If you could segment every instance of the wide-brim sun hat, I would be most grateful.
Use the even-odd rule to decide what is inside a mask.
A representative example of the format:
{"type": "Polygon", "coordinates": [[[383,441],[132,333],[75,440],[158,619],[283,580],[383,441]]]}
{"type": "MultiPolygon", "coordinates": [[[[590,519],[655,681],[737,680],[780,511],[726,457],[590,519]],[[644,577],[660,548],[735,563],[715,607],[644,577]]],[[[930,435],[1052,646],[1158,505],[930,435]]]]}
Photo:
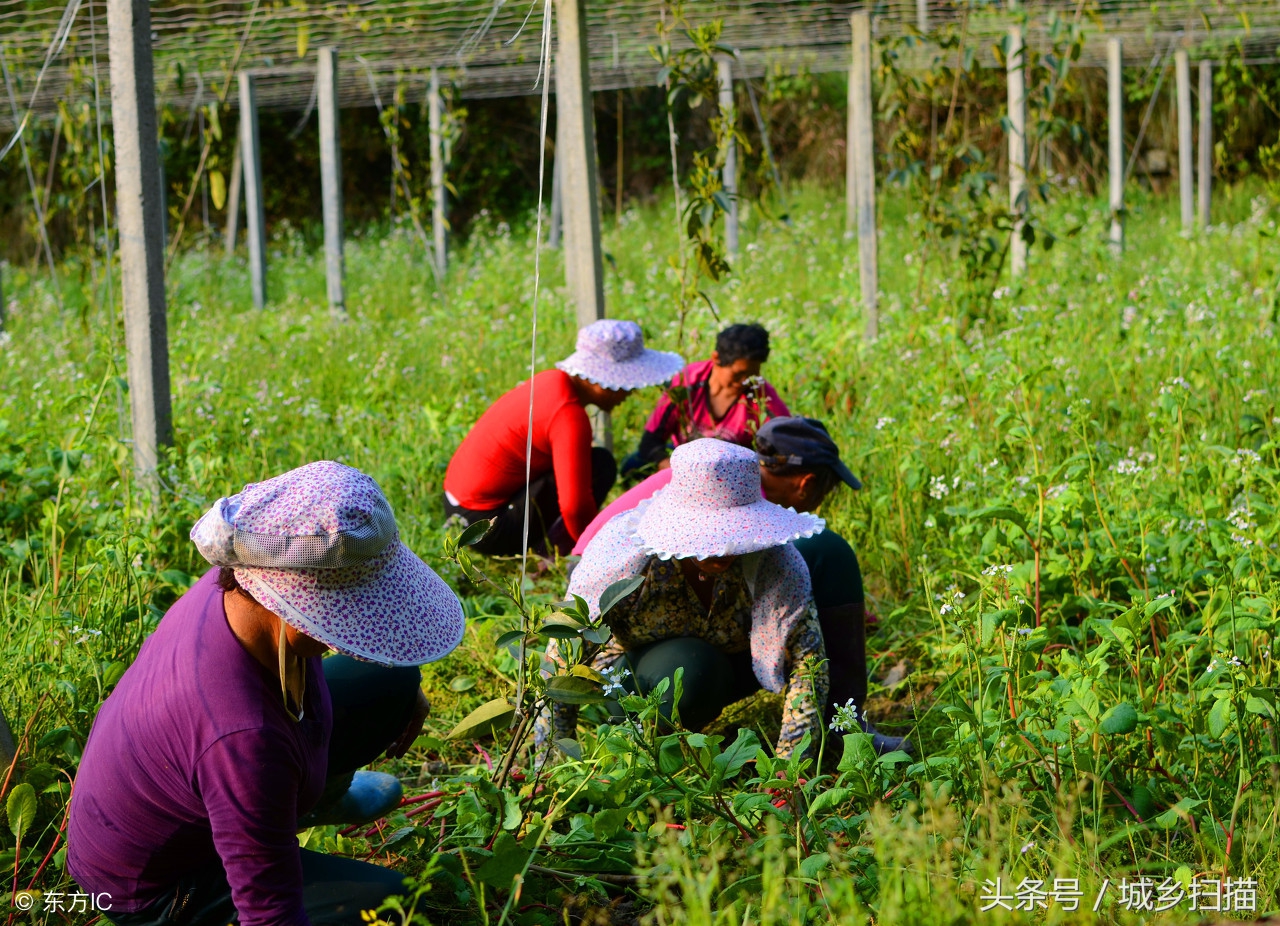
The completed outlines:
{"type": "Polygon", "coordinates": [[[636,534],[647,553],[663,559],[691,557],[701,559],[746,554],[776,547],[823,530],[826,522],[811,513],[801,513],[762,499],[759,467],[756,454],[748,448],[707,437],[680,445],[671,456],[672,482],[645,504],[636,522],[636,534]]]}
{"type": "Polygon", "coordinates": [[[390,506],[374,479],[355,469],[333,461],[319,461],[244,488],[240,493],[218,500],[194,526],[190,535],[202,556],[214,566],[233,567],[238,584],[257,601],[299,631],[348,656],[389,666],[421,665],[444,657],[459,645],[465,628],[462,606],[453,590],[401,541],[390,506]]]}
{"type": "Polygon", "coordinates": [[[578,333],[575,352],[555,365],[558,369],[610,390],[634,390],[667,383],[685,366],[684,361],[678,354],[645,348],[640,326],[632,321],[602,319],[582,328],[578,333]]]}

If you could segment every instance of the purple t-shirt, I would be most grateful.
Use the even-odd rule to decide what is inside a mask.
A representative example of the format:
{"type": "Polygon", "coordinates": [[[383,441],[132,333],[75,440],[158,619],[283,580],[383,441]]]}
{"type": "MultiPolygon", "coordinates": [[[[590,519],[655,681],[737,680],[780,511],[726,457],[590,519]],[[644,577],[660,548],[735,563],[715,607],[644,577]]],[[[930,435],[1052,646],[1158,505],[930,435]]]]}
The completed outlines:
{"type": "Polygon", "coordinates": [[[109,893],[115,912],[134,912],[172,893],[181,876],[222,860],[242,926],[277,926],[308,923],[302,902],[301,860],[296,835],[296,818],[316,804],[324,784],[332,722],[331,704],[319,657],[308,661],[302,720],[296,723],[285,713],[279,680],[243,648],[228,625],[213,569],[171,607],[97,715],[75,781],[68,832],[68,870],[85,891],[109,893]]]}

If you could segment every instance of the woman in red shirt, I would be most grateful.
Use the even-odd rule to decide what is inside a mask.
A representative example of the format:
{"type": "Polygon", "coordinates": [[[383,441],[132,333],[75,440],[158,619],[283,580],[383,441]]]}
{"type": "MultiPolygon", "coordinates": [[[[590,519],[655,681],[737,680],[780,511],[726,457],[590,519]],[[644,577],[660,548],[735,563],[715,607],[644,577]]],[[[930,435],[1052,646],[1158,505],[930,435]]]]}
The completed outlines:
{"type": "Polygon", "coordinates": [[[530,505],[529,539],[538,553],[567,552],[592,519],[616,479],[617,465],[609,450],[592,446],[592,427],[585,408],[590,405],[607,412],[618,406],[632,390],[668,382],[684,364],[679,355],[645,349],[640,327],[634,322],[605,319],[579,330],[576,351],[553,369],[538,374],[498,399],[478,420],[451,459],[444,481],[445,514],[466,524],[492,519],[493,527],[474,548],[487,555],[517,555],[525,551],[524,518],[526,488],[530,505]]]}

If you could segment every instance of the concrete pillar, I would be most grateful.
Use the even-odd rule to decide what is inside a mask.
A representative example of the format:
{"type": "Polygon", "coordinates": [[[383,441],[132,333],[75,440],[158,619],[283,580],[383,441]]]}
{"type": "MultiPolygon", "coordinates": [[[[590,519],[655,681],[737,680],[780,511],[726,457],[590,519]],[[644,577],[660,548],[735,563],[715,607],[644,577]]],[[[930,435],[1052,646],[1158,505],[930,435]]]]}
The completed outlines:
{"type": "Polygon", "coordinates": [[[322,189],[322,202],[327,290],[330,312],[335,315],[345,315],[343,189],[339,128],[338,61],[337,48],[321,47],[318,53],[317,97],[322,189]]]}
{"type": "Polygon", "coordinates": [[[235,141],[226,202],[225,250],[227,257],[233,256],[237,244],[242,193],[243,170],[242,163],[242,150],[239,134],[235,141]]]}
{"type": "Polygon", "coordinates": [[[917,0],[916,4],[917,22],[917,30],[922,33],[927,33],[930,28],[930,16],[928,0],[917,0]]]}
{"type": "Polygon", "coordinates": [[[164,270],[165,244],[163,236],[150,15],[148,0],[108,0],[107,9],[119,244],[134,461],[143,483],[158,494],[159,448],[172,443],[172,431],[164,270]]]}
{"type": "Polygon", "coordinates": [[[873,341],[878,335],[878,240],[876,220],[874,153],[874,127],[871,78],[871,15],[865,11],[852,14],[852,65],[850,74],[849,159],[852,164],[853,182],[859,250],[859,269],[866,338],[873,341]]]}
{"type": "Polygon", "coordinates": [[[1024,44],[1021,25],[1010,26],[1007,60],[1007,87],[1010,128],[1009,133],[1009,184],[1010,210],[1015,216],[1010,249],[1010,269],[1012,277],[1020,277],[1026,272],[1027,246],[1022,236],[1027,197],[1026,176],[1027,153],[1024,44]]]}
{"type": "Polygon", "coordinates": [[[1211,223],[1211,189],[1213,164],[1212,63],[1208,60],[1202,60],[1199,64],[1199,90],[1198,189],[1198,203],[1199,223],[1201,228],[1208,228],[1211,223]]]}
{"type": "MultiPolygon", "coordinates": [[[[727,147],[725,164],[722,173],[722,185],[730,203],[730,208],[725,217],[726,252],[731,257],[736,256],[739,245],[737,158],[736,138],[730,135],[727,147]]],[[[717,61],[719,92],[719,103],[721,115],[728,123],[727,129],[731,131],[736,124],[736,118],[732,74],[732,59],[727,56],[720,56],[717,61]]]]}
{"type": "Polygon", "coordinates": [[[559,248],[561,239],[563,204],[561,176],[562,170],[562,158],[557,144],[557,149],[553,159],[552,182],[548,244],[551,249],[559,248]]]}
{"type": "Polygon", "coordinates": [[[1107,41],[1109,187],[1111,216],[1110,239],[1114,250],[1118,252],[1123,249],[1124,237],[1124,225],[1123,221],[1125,172],[1124,143],[1122,60],[1122,44],[1120,39],[1112,38],[1107,41]]]}
{"type": "Polygon", "coordinates": [[[253,305],[260,309],[265,307],[267,299],[266,275],[267,269],[260,142],[254,76],[246,70],[239,73],[240,129],[246,213],[246,229],[250,268],[253,305]]]}
{"type": "Polygon", "coordinates": [[[432,214],[433,241],[437,271],[442,278],[447,268],[447,206],[445,180],[445,160],[442,127],[442,101],[439,84],[438,69],[433,67],[430,75],[429,98],[429,137],[431,182],[433,195],[432,214]]]}
{"type": "Polygon", "coordinates": [[[588,61],[585,0],[556,0],[558,45],[556,66],[558,147],[557,160],[562,160],[561,184],[563,201],[566,275],[576,307],[578,324],[581,328],[605,316],[594,118],[588,61]]]}
{"type": "Polygon", "coordinates": [[[1194,225],[1194,194],[1193,137],[1189,58],[1186,49],[1180,49],[1175,52],[1175,60],[1180,200],[1182,225],[1185,231],[1190,231],[1194,225]]]}

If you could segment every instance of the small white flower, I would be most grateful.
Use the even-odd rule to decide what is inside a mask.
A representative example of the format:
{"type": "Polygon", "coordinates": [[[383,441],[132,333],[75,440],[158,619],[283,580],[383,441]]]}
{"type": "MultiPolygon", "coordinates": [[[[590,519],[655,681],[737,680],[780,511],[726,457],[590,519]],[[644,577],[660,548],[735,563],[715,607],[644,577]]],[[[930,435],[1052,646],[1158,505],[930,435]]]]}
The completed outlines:
{"type": "Polygon", "coordinates": [[[896,423],[896,419],[888,416],[879,417],[875,425],[875,430],[882,430],[890,425],[896,423]]]}
{"type": "Polygon", "coordinates": [[[928,489],[928,493],[933,499],[940,500],[950,493],[950,488],[945,477],[938,475],[931,478],[928,489]]]}

